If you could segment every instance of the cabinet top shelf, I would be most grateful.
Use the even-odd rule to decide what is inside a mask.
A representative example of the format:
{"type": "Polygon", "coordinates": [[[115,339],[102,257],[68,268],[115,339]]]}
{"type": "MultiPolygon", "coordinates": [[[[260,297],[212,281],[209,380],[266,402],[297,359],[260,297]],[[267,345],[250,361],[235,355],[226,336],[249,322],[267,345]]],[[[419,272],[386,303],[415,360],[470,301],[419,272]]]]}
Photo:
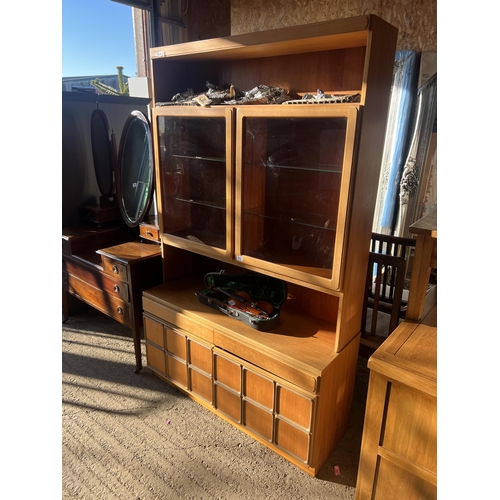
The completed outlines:
{"type": "Polygon", "coordinates": [[[169,58],[194,59],[244,59],[277,56],[326,50],[338,48],[361,47],[367,44],[368,35],[373,15],[367,15],[331,21],[327,21],[309,24],[219,38],[203,40],[161,47],[150,48],[151,59],[169,58]]]}

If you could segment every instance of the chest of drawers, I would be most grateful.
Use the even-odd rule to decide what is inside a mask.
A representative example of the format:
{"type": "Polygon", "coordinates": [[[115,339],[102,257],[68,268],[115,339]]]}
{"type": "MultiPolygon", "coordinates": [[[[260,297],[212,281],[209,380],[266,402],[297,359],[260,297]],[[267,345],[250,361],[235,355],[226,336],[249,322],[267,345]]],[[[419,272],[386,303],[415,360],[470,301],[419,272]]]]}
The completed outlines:
{"type": "Polygon", "coordinates": [[[136,373],[142,369],[141,350],[142,305],[141,296],[143,290],[161,283],[162,275],[161,248],[158,244],[135,241],[121,241],[128,238],[118,232],[101,232],[101,236],[94,232],[84,233],[67,232],[71,234],[63,234],[62,279],[64,321],[68,319],[67,292],[131,329],[134,342],[136,365],[136,373]]]}

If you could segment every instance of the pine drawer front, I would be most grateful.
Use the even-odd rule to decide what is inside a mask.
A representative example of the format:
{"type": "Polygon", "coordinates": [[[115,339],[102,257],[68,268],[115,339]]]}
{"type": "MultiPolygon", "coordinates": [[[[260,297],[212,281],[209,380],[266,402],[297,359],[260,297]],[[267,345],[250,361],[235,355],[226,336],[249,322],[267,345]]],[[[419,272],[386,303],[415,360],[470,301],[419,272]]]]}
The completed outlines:
{"type": "Polygon", "coordinates": [[[76,277],[69,274],[63,274],[63,290],[67,291],[76,296],[93,307],[106,314],[117,321],[131,328],[131,323],[130,319],[131,315],[130,304],[114,296],[99,289],[76,277]]]}

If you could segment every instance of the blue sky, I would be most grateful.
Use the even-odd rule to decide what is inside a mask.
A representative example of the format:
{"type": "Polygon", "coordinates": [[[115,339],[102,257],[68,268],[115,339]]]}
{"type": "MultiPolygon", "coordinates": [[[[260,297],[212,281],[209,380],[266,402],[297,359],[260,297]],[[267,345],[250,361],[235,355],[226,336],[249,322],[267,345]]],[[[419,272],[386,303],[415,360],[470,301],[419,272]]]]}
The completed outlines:
{"type": "Polygon", "coordinates": [[[132,77],[136,76],[136,69],[132,15],[132,7],[109,0],[62,0],[62,77],[85,76],[113,74],[117,73],[116,66],[120,65],[124,67],[123,71],[124,75],[132,77]]]}

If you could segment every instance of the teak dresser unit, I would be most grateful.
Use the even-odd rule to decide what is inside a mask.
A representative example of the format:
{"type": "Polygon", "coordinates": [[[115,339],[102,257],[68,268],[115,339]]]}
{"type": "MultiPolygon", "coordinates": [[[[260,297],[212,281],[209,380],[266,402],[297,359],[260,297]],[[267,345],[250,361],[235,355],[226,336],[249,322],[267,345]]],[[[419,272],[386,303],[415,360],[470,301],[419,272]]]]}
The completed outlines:
{"type": "Polygon", "coordinates": [[[431,268],[437,268],[437,212],[433,212],[411,226],[409,231],[417,235],[414,264],[408,302],[407,317],[369,359],[370,376],[355,500],[379,500],[403,498],[407,500],[436,500],[437,493],[437,305],[427,312],[424,304],[431,268]]]}
{"type": "Polygon", "coordinates": [[[157,375],[311,475],[316,475],[347,428],[357,363],[364,288],[373,214],[385,134],[397,35],[397,29],[374,15],[156,48],[152,49],[153,126],[164,284],[143,292],[144,325],[148,366],[157,375]],[[204,274],[217,271],[259,273],[286,281],[289,295],[283,306],[278,327],[269,332],[261,332],[200,303],[195,295],[204,285],[204,274]],[[206,81],[221,88],[248,91],[260,85],[284,88],[301,96],[308,93],[359,94],[359,102],[336,104],[292,104],[214,105],[207,107],[165,105],[177,93],[207,91],[206,81]]]}

